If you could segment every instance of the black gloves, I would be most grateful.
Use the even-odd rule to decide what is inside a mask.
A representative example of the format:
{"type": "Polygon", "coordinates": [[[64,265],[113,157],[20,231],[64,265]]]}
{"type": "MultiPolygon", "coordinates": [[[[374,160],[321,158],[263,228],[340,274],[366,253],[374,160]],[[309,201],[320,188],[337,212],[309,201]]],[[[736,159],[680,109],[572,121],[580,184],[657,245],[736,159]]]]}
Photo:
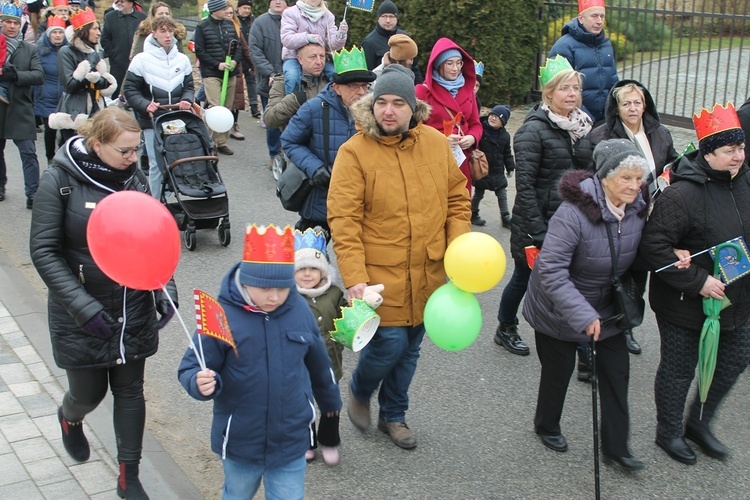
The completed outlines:
{"type": "Polygon", "coordinates": [[[115,322],[113,320],[105,311],[101,311],[80,327],[85,333],[91,336],[106,340],[112,337],[115,333],[111,325],[115,322]]]}
{"type": "Polygon", "coordinates": [[[3,67],[3,72],[0,76],[0,81],[6,82],[15,82],[17,79],[17,72],[15,67],[11,65],[3,67]]]}
{"type": "MultiPolygon", "coordinates": [[[[160,330],[165,327],[174,315],[175,311],[162,290],[155,295],[156,303],[156,308],[160,318],[156,325],[157,330],[160,330]]],[[[175,301],[175,307],[178,307],[177,303],[175,301]]]]}
{"type": "Polygon", "coordinates": [[[329,185],[331,177],[331,173],[328,167],[324,166],[316,170],[311,179],[313,185],[318,188],[327,189],[329,185]]]}
{"type": "Polygon", "coordinates": [[[301,91],[295,91],[293,93],[297,100],[300,106],[307,101],[307,96],[305,92],[301,91]]]}
{"type": "Polygon", "coordinates": [[[535,235],[529,235],[531,236],[532,244],[538,248],[541,249],[543,244],[543,242],[546,236],[546,230],[544,233],[540,233],[535,235]]]}

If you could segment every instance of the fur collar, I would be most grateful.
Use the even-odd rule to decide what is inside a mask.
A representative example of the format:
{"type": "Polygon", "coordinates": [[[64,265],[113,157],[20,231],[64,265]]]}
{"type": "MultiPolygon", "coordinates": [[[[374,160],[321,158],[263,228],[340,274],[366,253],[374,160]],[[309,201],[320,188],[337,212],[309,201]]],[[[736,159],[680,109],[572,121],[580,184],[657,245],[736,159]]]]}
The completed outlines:
{"type": "MultiPolygon", "coordinates": [[[[601,222],[603,210],[607,210],[603,189],[600,181],[592,172],[580,170],[571,170],[564,174],[559,183],[559,192],[562,200],[575,205],[593,223],[601,222]],[[592,182],[586,182],[589,178],[592,182]]],[[[634,203],[626,207],[626,211],[635,206],[638,210],[638,216],[642,218],[647,217],[650,200],[648,185],[644,182],[641,187],[641,198],[636,198],[634,203]]]]}
{"type": "Polygon", "coordinates": [[[74,37],[74,31],[72,26],[68,26],[65,31],[68,41],[72,47],[86,55],[94,53],[95,49],[84,43],[80,38],[74,37]]]}
{"type": "MultiPolygon", "coordinates": [[[[372,111],[373,99],[373,94],[371,93],[362,98],[351,107],[351,113],[356,122],[358,130],[371,137],[377,140],[381,139],[381,134],[372,111]]],[[[424,101],[417,99],[416,104],[416,108],[412,118],[412,123],[409,128],[413,128],[418,123],[426,121],[429,117],[431,112],[431,107],[424,101]]]]}
{"type": "MultiPolygon", "coordinates": [[[[145,37],[152,33],[151,25],[151,21],[147,18],[142,21],[139,25],[136,31],[137,35],[145,37]]],[[[176,23],[176,28],[174,34],[175,39],[180,40],[184,40],[187,32],[185,26],[181,23],[176,23]]]]}

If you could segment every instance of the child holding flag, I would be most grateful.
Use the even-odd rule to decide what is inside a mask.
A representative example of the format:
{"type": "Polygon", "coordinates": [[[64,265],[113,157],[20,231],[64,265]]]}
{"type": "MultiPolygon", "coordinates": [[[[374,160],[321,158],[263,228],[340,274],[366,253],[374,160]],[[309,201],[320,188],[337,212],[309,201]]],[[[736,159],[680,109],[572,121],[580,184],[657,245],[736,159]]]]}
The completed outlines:
{"type": "Polygon", "coordinates": [[[178,371],[179,380],[194,399],[214,401],[211,447],[221,457],[225,475],[223,499],[254,497],[262,479],[268,498],[304,499],[305,454],[312,442],[311,424],[315,421],[313,394],[322,412],[331,417],[338,415],[341,407],[339,388],[315,319],[305,301],[296,290],[294,276],[294,234],[288,225],[283,232],[272,225],[265,229],[254,225],[247,230],[243,260],[229,271],[223,280],[218,298],[236,344],[236,352],[228,342],[216,338],[196,335],[193,342],[201,349],[186,351],[178,371]],[[201,350],[207,369],[201,370],[198,358],[201,350]]]}

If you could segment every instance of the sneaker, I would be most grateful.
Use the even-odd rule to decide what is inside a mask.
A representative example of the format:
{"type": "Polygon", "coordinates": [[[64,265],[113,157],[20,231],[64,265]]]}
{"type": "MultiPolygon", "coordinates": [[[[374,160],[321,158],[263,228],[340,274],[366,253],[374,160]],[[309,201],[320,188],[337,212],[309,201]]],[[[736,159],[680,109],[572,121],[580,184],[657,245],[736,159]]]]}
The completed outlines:
{"type": "Polygon", "coordinates": [[[233,155],[234,153],[230,148],[225,145],[221,146],[220,145],[217,149],[217,152],[226,155],[233,155]]]}
{"type": "Polygon", "coordinates": [[[414,449],[417,445],[416,438],[413,432],[404,421],[396,422],[386,422],[379,418],[378,425],[378,429],[383,432],[389,435],[394,443],[401,448],[406,449],[414,449]]]}
{"type": "Polygon", "coordinates": [[[245,137],[239,130],[238,124],[235,123],[230,132],[230,137],[236,140],[241,140],[239,141],[245,140],[245,137]]]}
{"type": "Polygon", "coordinates": [[[473,214],[471,218],[471,223],[472,225],[481,226],[485,226],[486,224],[486,220],[482,218],[477,214],[473,214]]]}
{"type": "Polygon", "coordinates": [[[261,113],[257,108],[255,109],[251,109],[251,113],[252,117],[257,119],[261,118],[261,113]]]}
{"type": "Polygon", "coordinates": [[[496,331],[494,338],[495,343],[502,346],[511,353],[524,356],[529,355],[530,351],[529,348],[520,337],[518,333],[517,325],[511,324],[500,323],[496,331]]]}
{"type": "Polygon", "coordinates": [[[366,430],[371,424],[370,409],[369,400],[366,404],[361,402],[354,396],[350,386],[349,391],[349,400],[347,410],[349,418],[353,425],[362,431],[366,430]]]}
{"type": "Polygon", "coordinates": [[[83,431],[82,420],[77,422],[70,422],[63,417],[62,410],[59,406],[57,415],[59,423],[61,427],[63,445],[70,456],[75,460],[79,462],[84,462],[88,460],[90,456],[90,447],[87,439],[83,431]]]}
{"type": "Polygon", "coordinates": [[[321,452],[325,464],[331,466],[339,464],[340,456],[338,446],[330,447],[325,446],[321,446],[321,452]]]}
{"type": "Polygon", "coordinates": [[[267,128],[263,118],[261,117],[259,121],[259,126],[260,124],[261,128],[267,128]]]}

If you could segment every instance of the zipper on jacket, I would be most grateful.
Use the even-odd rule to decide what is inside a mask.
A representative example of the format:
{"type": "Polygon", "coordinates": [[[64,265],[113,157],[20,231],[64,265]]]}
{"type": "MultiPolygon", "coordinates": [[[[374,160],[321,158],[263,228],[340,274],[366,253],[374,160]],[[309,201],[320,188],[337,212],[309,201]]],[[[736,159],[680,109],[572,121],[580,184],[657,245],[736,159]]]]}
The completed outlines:
{"type": "Polygon", "coordinates": [[[226,451],[228,443],[231,423],[233,415],[230,415],[228,420],[222,445],[222,460],[226,460],[226,451]]]}
{"type": "Polygon", "coordinates": [[[127,305],[126,304],[127,288],[123,286],[123,293],[122,322],[119,344],[120,353],[120,357],[122,364],[126,364],[126,360],[124,338],[127,321],[126,309],[127,305]]]}
{"type": "Polygon", "coordinates": [[[80,264],[79,266],[78,281],[81,284],[85,284],[85,278],[83,270],[83,264],[80,264]]]}

